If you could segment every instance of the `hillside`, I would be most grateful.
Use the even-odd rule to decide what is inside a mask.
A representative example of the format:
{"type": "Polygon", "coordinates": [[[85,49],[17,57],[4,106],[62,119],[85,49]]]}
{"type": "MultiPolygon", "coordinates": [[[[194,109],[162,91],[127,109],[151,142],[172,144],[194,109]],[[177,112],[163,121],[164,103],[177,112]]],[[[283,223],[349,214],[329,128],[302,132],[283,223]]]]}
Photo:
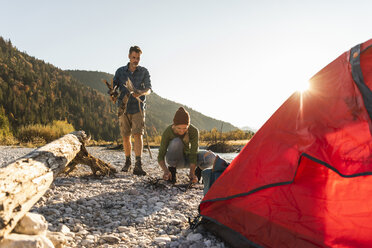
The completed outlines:
{"type": "Polygon", "coordinates": [[[6,41],[0,36],[0,113],[2,113],[3,127],[5,123],[9,123],[10,130],[14,133],[22,126],[30,124],[46,124],[50,123],[54,120],[66,120],[73,125],[76,130],[84,130],[91,135],[93,139],[113,140],[118,138],[119,133],[116,115],[116,109],[106,96],[100,92],[84,85],[75,79],[68,73],[50,64],[19,51],[17,48],[13,47],[10,41],[6,41]]]}
{"type": "Polygon", "coordinates": [[[103,84],[101,80],[104,79],[110,82],[110,81],[113,77],[113,75],[108,73],[96,71],[76,70],[64,70],[69,73],[77,80],[89,87],[97,90],[105,95],[107,95],[108,90],[105,84],[103,84]]]}
{"type": "MultiPolygon", "coordinates": [[[[165,99],[153,92],[147,98],[147,103],[146,124],[150,132],[155,132],[160,133],[172,122],[174,114],[179,107],[184,105],[179,103],[165,99]]],[[[92,87],[105,94],[107,94],[107,89],[101,80],[105,79],[109,81],[113,78],[113,75],[104,72],[73,70],[68,70],[69,73],[76,79],[88,86],[92,87]]],[[[190,114],[192,123],[201,130],[210,130],[216,126],[219,130],[223,124],[223,130],[224,132],[238,129],[229,123],[214,119],[204,115],[186,106],[184,106],[190,114]]],[[[152,87],[156,89],[156,85],[152,87]]]]}

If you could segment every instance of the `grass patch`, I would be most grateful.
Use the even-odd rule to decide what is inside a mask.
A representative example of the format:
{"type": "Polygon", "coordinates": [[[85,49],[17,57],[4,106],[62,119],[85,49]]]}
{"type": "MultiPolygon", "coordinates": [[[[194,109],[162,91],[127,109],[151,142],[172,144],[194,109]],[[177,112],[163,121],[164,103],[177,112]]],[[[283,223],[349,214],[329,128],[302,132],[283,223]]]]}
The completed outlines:
{"type": "Polygon", "coordinates": [[[45,125],[37,124],[30,125],[22,127],[18,131],[16,137],[20,143],[24,143],[24,145],[28,147],[31,145],[38,146],[43,145],[52,141],[59,138],[64,135],[74,131],[73,126],[66,121],[53,121],[53,123],[45,125]]]}

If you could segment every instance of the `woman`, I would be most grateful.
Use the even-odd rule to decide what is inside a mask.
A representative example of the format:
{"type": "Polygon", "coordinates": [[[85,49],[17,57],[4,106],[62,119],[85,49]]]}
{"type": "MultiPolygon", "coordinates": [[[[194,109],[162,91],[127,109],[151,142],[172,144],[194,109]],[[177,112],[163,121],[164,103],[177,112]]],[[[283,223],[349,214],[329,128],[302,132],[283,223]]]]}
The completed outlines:
{"type": "Polygon", "coordinates": [[[158,162],[164,173],[163,178],[164,180],[168,180],[175,184],[176,180],[176,170],[182,168],[190,168],[189,178],[192,183],[197,183],[200,179],[202,170],[212,166],[216,156],[212,151],[206,151],[198,152],[199,132],[197,128],[190,123],[190,117],[188,112],[182,107],[180,107],[175,114],[172,125],[168,126],[162,135],[161,143],[158,156],[158,162]],[[166,165],[167,162],[168,168],[166,165]]]}

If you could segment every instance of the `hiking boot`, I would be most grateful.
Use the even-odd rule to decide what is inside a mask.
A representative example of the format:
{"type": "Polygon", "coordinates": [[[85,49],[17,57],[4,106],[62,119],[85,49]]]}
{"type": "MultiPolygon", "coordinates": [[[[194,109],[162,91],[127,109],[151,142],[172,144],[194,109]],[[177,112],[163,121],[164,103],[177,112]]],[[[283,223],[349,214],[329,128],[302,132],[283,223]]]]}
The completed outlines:
{"type": "Polygon", "coordinates": [[[135,166],[133,170],[133,174],[136,175],[138,175],[143,176],[147,174],[142,168],[142,165],[141,160],[137,160],[135,164],[135,166]]]}
{"type": "Polygon", "coordinates": [[[198,179],[198,183],[200,181],[201,177],[202,170],[198,167],[195,169],[195,175],[196,175],[198,179]]]}
{"type": "Polygon", "coordinates": [[[126,157],[126,159],[124,167],[122,169],[123,172],[128,172],[129,169],[131,165],[131,158],[130,157],[126,157]]]}
{"type": "Polygon", "coordinates": [[[168,168],[170,172],[172,177],[170,181],[173,185],[174,184],[176,183],[176,168],[174,167],[168,167],[168,168]]]}

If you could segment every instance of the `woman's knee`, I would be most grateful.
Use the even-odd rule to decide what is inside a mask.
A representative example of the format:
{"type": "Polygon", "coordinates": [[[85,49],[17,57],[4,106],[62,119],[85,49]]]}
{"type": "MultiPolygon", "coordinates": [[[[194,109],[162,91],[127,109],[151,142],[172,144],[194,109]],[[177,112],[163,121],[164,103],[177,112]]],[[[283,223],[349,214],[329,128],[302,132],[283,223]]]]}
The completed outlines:
{"type": "Polygon", "coordinates": [[[180,164],[184,163],[183,144],[182,140],[180,138],[176,138],[172,140],[171,140],[167,148],[167,151],[165,156],[166,160],[167,163],[171,166],[175,167],[179,165],[180,164]]]}
{"type": "Polygon", "coordinates": [[[172,153],[177,152],[181,152],[181,151],[183,152],[184,145],[181,139],[179,138],[173,138],[175,139],[171,140],[168,146],[167,151],[168,152],[172,153]]]}

